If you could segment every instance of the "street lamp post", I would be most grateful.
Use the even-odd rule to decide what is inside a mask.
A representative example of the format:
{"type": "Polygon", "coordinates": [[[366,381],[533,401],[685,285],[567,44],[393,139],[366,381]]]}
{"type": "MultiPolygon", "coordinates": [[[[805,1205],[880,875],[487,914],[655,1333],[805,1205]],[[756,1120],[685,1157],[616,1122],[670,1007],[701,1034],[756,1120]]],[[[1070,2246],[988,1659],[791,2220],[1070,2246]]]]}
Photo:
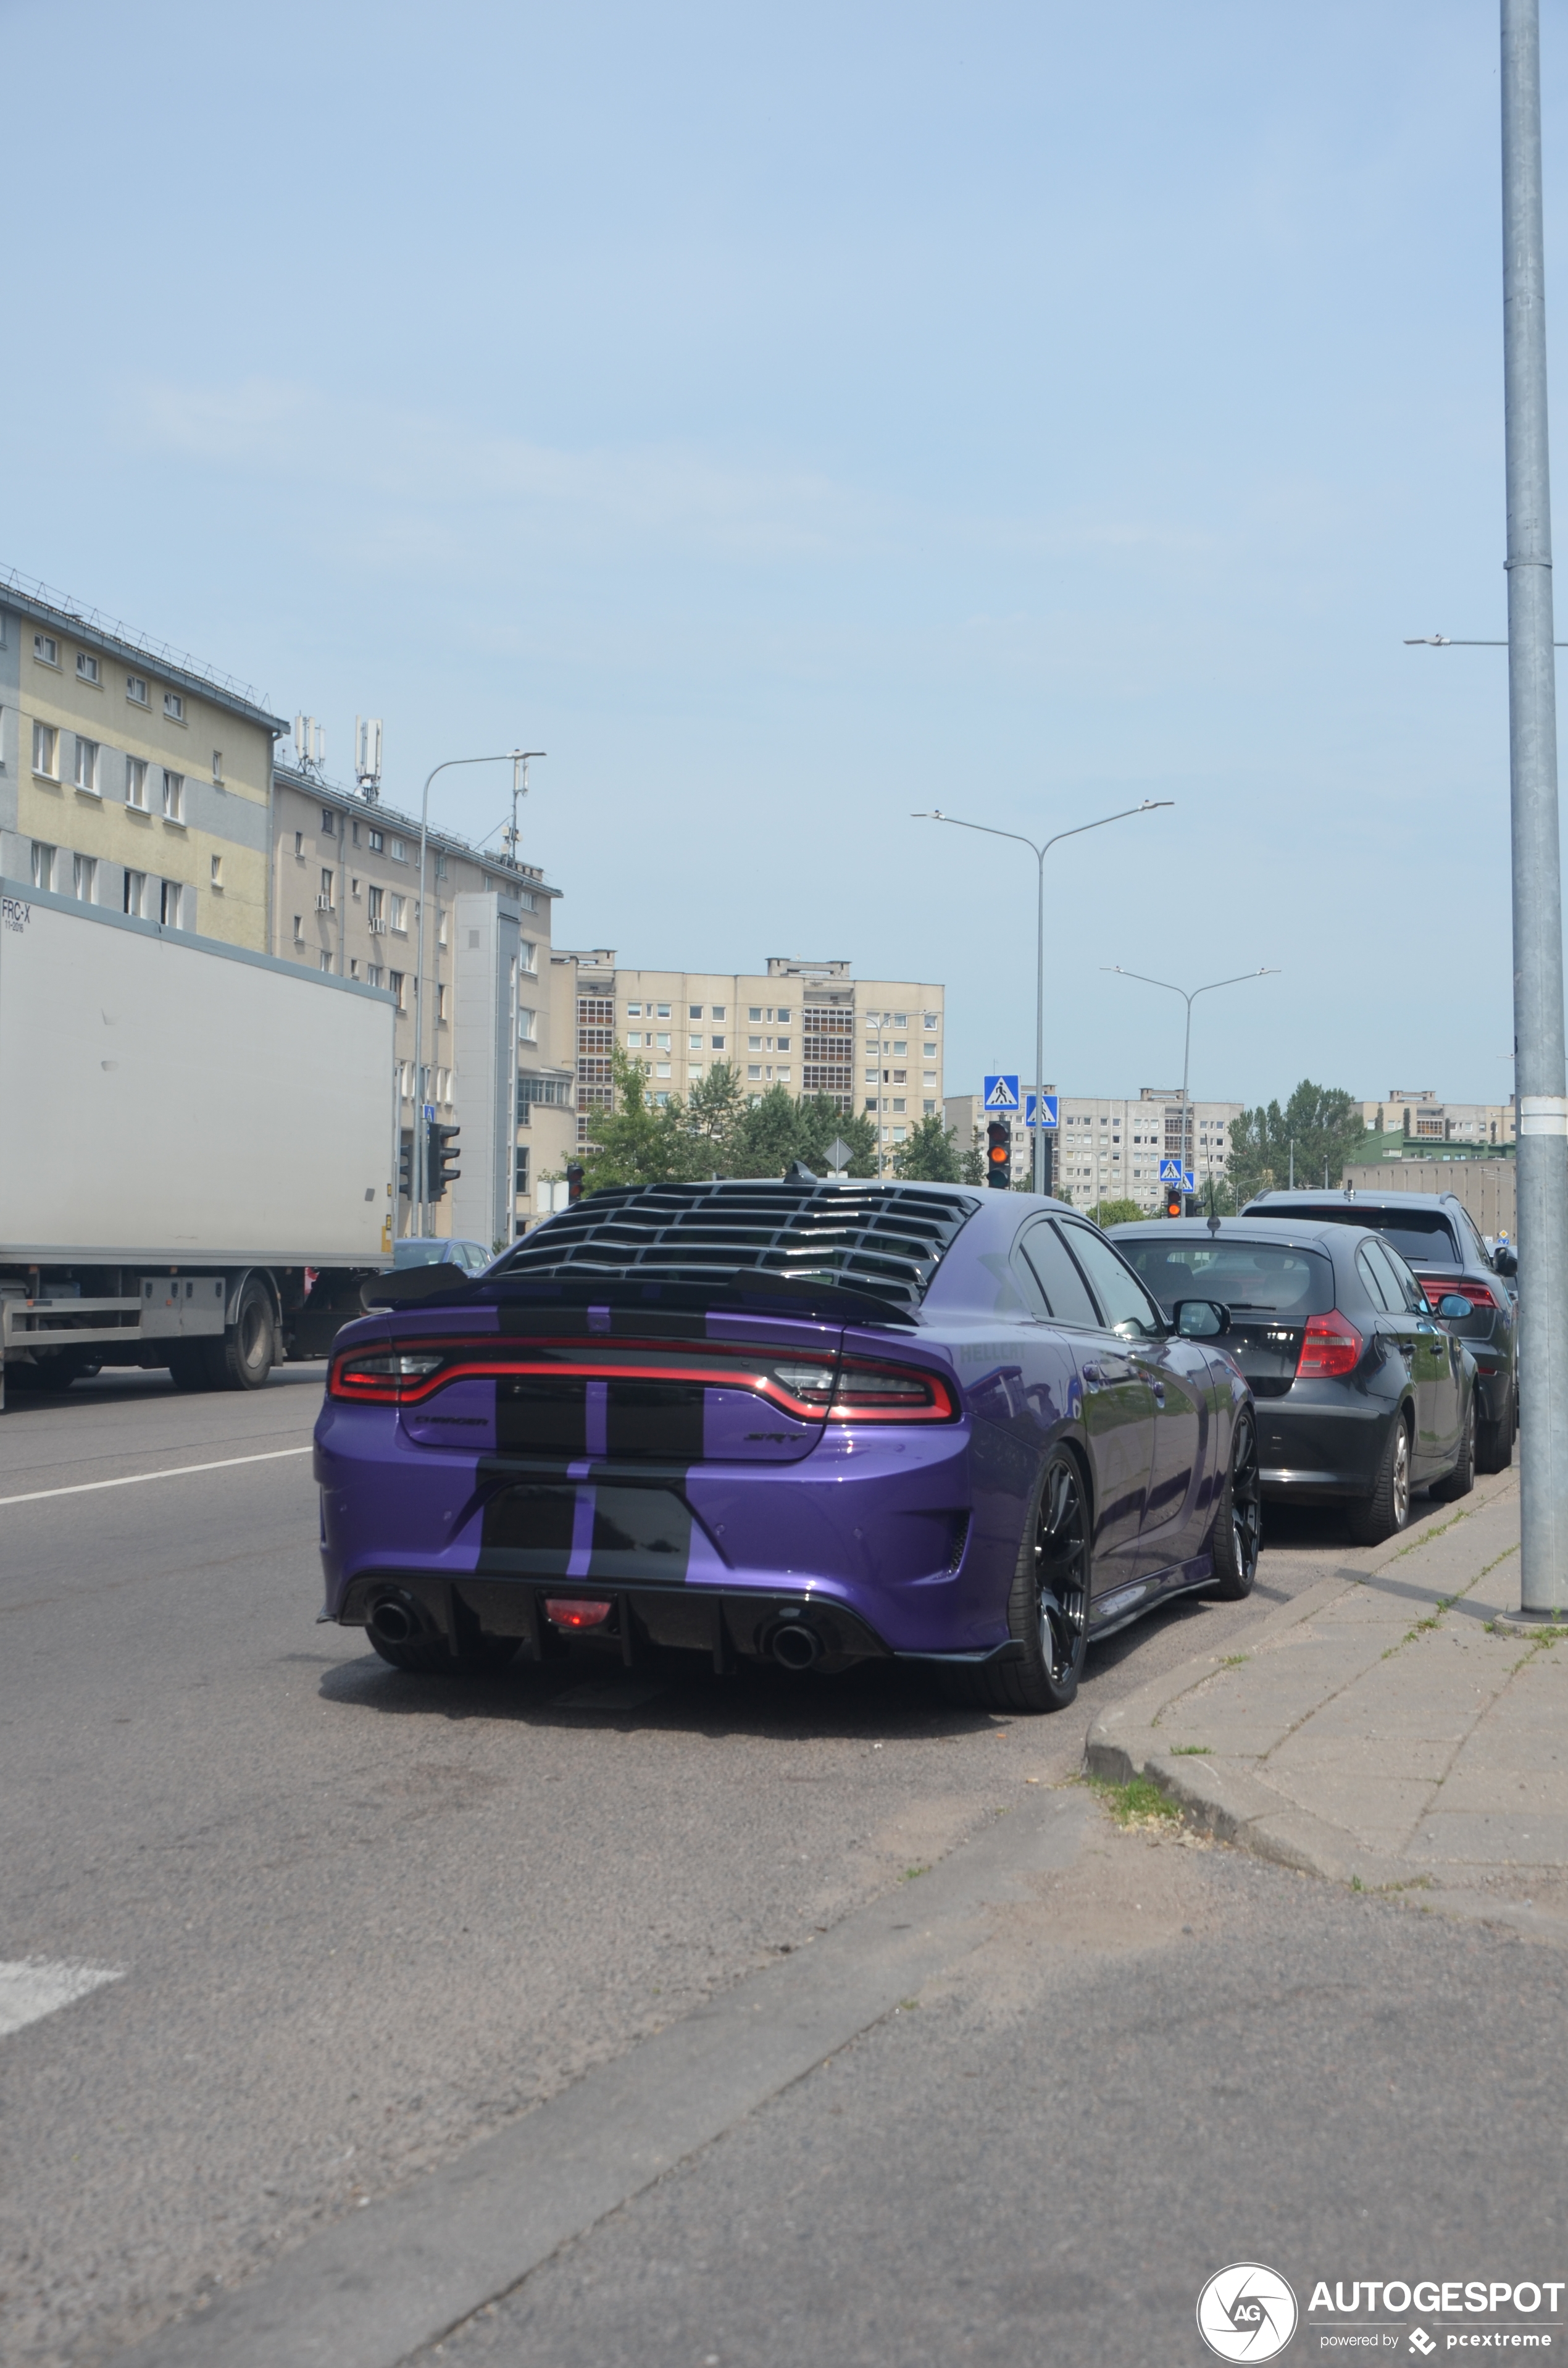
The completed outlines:
{"type": "Polygon", "coordinates": [[[1031,1185],[1036,1193],[1044,1191],[1045,1131],[1043,1124],[1044,907],[1044,861],[1049,849],[1062,841],[1125,818],[1174,805],[1174,800],[1143,801],[1138,805],[1057,834],[1040,845],[1018,834],[954,817],[937,810],[913,814],[911,818],[934,820],[1005,837],[1028,846],[1036,856],[1038,870],[1037,946],[1036,1122],[1032,1150],[1031,1185]]]}
{"type": "MultiPolygon", "coordinates": [[[[512,992],[510,1000],[509,1110],[506,1200],[508,1246],[517,1238],[517,1149],[520,1118],[518,1059],[518,1028],[520,1005],[521,931],[519,912],[518,939],[512,967],[512,992]]],[[[528,768],[530,758],[546,757],[545,751],[514,752],[511,822],[507,837],[510,860],[515,869],[518,867],[518,798],[527,796],[528,788],[528,768]]]]}
{"type": "Polygon", "coordinates": [[[1190,1112],[1188,1096],[1189,1058],[1192,1004],[1200,994],[1268,975],[1281,974],[1278,970],[1265,967],[1217,982],[1207,983],[1190,991],[1182,989],[1178,985],[1125,971],[1120,965],[1101,966],[1108,973],[1161,987],[1181,996],[1186,1005],[1183,1077],[1181,1092],[1182,1121],[1182,1166],[1185,1172],[1189,1161],[1190,1112]]]}
{"type": "Polygon", "coordinates": [[[428,1177],[426,1132],[424,1121],[425,1082],[423,1017],[425,918],[428,799],[431,784],[440,772],[456,767],[507,760],[522,753],[509,750],[499,755],[445,760],[433,768],[425,780],[421,807],[418,902],[416,911],[416,962],[415,985],[415,1122],[413,1133],[414,1167],[413,1187],[415,1197],[416,1234],[423,1235],[426,1217],[428,1177]]]}

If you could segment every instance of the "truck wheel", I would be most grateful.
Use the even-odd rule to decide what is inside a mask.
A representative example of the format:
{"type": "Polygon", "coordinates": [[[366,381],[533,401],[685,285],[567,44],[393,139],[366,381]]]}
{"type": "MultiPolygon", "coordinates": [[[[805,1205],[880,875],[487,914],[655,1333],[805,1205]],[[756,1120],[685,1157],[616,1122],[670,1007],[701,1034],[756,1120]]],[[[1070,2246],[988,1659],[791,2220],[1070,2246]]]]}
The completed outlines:
{"type": "Polygon", "coordinates": [[[271,1300],[264,1283],[254,1276],[243,1285],[234,1322],[220,1339],[206,1342],[213,1387],[234,1390],[256,1390],[266,1384],[277,1354],[277,1334],[271,1300]]]}
{"type": "Polygon", "coordinates": [[[170,1377],[176,1390],[185,1393],[207,1391],[215,1385],[202,1342],[191,1342],[171,1349],[168,1363],[170,1377]]]}

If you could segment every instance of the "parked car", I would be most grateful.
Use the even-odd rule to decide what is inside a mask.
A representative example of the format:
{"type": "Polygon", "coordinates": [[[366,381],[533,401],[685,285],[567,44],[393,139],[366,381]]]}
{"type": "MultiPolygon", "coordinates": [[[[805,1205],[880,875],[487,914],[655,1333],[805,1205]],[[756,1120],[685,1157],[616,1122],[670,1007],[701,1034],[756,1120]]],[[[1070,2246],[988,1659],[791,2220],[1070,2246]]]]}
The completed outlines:
{"type": "Polygon", "coordinates": [[[434,1236],[415,1236],[397,1241],[393,1246],[393,1270],[449,1263],[460,1267],[467,1273],[479,1273],[492,1263],[494,1253],[478,1243],[463,1239],[434,1236]]]}
{"type": "Polygon", "coordinates": [[[1471,1312],[1464,1320],[1449,1319],[1451,1327],[1471,1350],[1477,1371],[1477,1469],[1487,1474],[1509,1467],[1517,1427],[1517,1292],[1507,1286],[1517,1270],[1517,1252],[1506,1245],[1491,1251],[1455,1193],[1339,1192],[1271,1192],[1256,1197],[1241,1214],[1268,1220],[1307,1218],[1374,1230],[1414,1268],[1430,1307],[1454,1293],[1466,1299],[1471,1312]]]}
{"type": "Polygon", "coordinates": [[[1414,1269],[1387,1238],[1372,1229],[1261,1212],[1228,1220],[1174,1220],[1118,1225],[1111,1238],[1168,1314],[1187,1296],[1203,1295],[1227,1306],[1231,1325],[1221,1343],[1254,1393],[1261,1443],[1261,1484],[1266,1497],[1342,1501],[1356,1542],[1375,1544],[1408,1523],[1412,1490],[1425,1485],[1441,1498],[1467,1495],[1476,1469],[1477,1382],[1465,1330],[1471,1313],[1468,1297],[1444,1293],[1434,1310],[1414,1269]]]}
{"type": "Polygon", "coordinates": [[[1253,1587],[1261,1537],[1256,1420],[1247,1383],[1219,1349],[1229,1319],[1199,1294],[1170,1318],[1100,1232],[1051,1201],[941,1186],[794,1179],[605,1190],[554,1214],[479,1279],[393,1273],[372,1287],[373,1314],[337,1344],[316,1434],[327,1618],[367,1628],[375,1649],[399,1668],[454,1670],[560,1651],[572,1636],[597,1639],[627,1664],[656,1646],[700,1650],[722,1670],[738,1656],[831,1671],[870,1657],[934,1664],[971,1696],[1014,1711],[1049,1711],[1073,1699],[1087,1645],[1176,1593],[1200,1588],[1239,1599],[1253,1587]]]}

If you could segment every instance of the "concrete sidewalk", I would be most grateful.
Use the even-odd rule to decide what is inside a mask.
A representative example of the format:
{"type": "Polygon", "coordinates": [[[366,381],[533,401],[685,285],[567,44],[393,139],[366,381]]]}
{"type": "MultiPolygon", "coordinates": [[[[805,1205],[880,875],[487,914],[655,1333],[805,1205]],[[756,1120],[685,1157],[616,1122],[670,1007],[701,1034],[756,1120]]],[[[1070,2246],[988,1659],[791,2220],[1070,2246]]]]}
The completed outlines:
{"type": "Polygon", "coordinates": [[[1146,1775],[1214,1833],[1279,1862],[1363,1887],[1411,1887],[1427,1904],[1568,1940],[1568,1632],[1527,1627],[1513,1615],[1519,1595],[1517,1478],[1513,1471],[1482,1482],[1460,1506],[1433,1508],[1413,1533],[1345,1561],[1265,1622],[1247,1655],[1196,1660],[1104,1712],[1089,1731],[1090,1772],[1118,1781],[1146,1775]]]}

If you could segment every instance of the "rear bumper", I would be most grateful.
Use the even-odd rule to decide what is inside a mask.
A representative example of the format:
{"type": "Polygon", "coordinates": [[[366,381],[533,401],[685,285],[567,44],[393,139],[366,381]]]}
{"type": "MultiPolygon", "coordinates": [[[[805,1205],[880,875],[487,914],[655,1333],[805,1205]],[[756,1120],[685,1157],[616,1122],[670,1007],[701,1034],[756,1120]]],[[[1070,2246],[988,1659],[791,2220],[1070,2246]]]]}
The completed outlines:
{"type": "Polygon", "coordinates": [[[976,1651],[895,1651],[865,1619],[844,1604],[808,1590],[773,1593],[642,1584],[614,1588],[562,1580],[541,1586],[523,1580],[397,1570],[362,1575],[352,1583],[336,1615],[338,1625],[366,1625],[379,1599],[390,1596],[415,1608],[427,1634],[444,1637],[454,1654],[478,1634],[517,1638],[523,1657],[540,1662],[565,1648],[567,1634],[611,1651],[625,1667],[636,1667],[653,1647],[702,1652],[722,1673],[740,1659],[774,1658],[774,1643],[785,1630],[803,1631],[812,1638],[817,1656],[813,1665],[830,1672],[869,1658],[972,1666],[1017,1656],[1022,1648],[1013,1640],[976,1651]],[[552,1626],[546,1605],[560,1600],[609,1601],[609,1618],[595,1628],[566,1633],[552,1626]]]}
{"type": "Polygon", "coordinates": [[[1265,1398],[1257,1403],[1262,1487],[1268,1495],[1299,1497],[1351,1497],[1368,1496],[1375,1484],[1395,1406],[1348,1399],[1345,1404],[1265,1398]]]}

